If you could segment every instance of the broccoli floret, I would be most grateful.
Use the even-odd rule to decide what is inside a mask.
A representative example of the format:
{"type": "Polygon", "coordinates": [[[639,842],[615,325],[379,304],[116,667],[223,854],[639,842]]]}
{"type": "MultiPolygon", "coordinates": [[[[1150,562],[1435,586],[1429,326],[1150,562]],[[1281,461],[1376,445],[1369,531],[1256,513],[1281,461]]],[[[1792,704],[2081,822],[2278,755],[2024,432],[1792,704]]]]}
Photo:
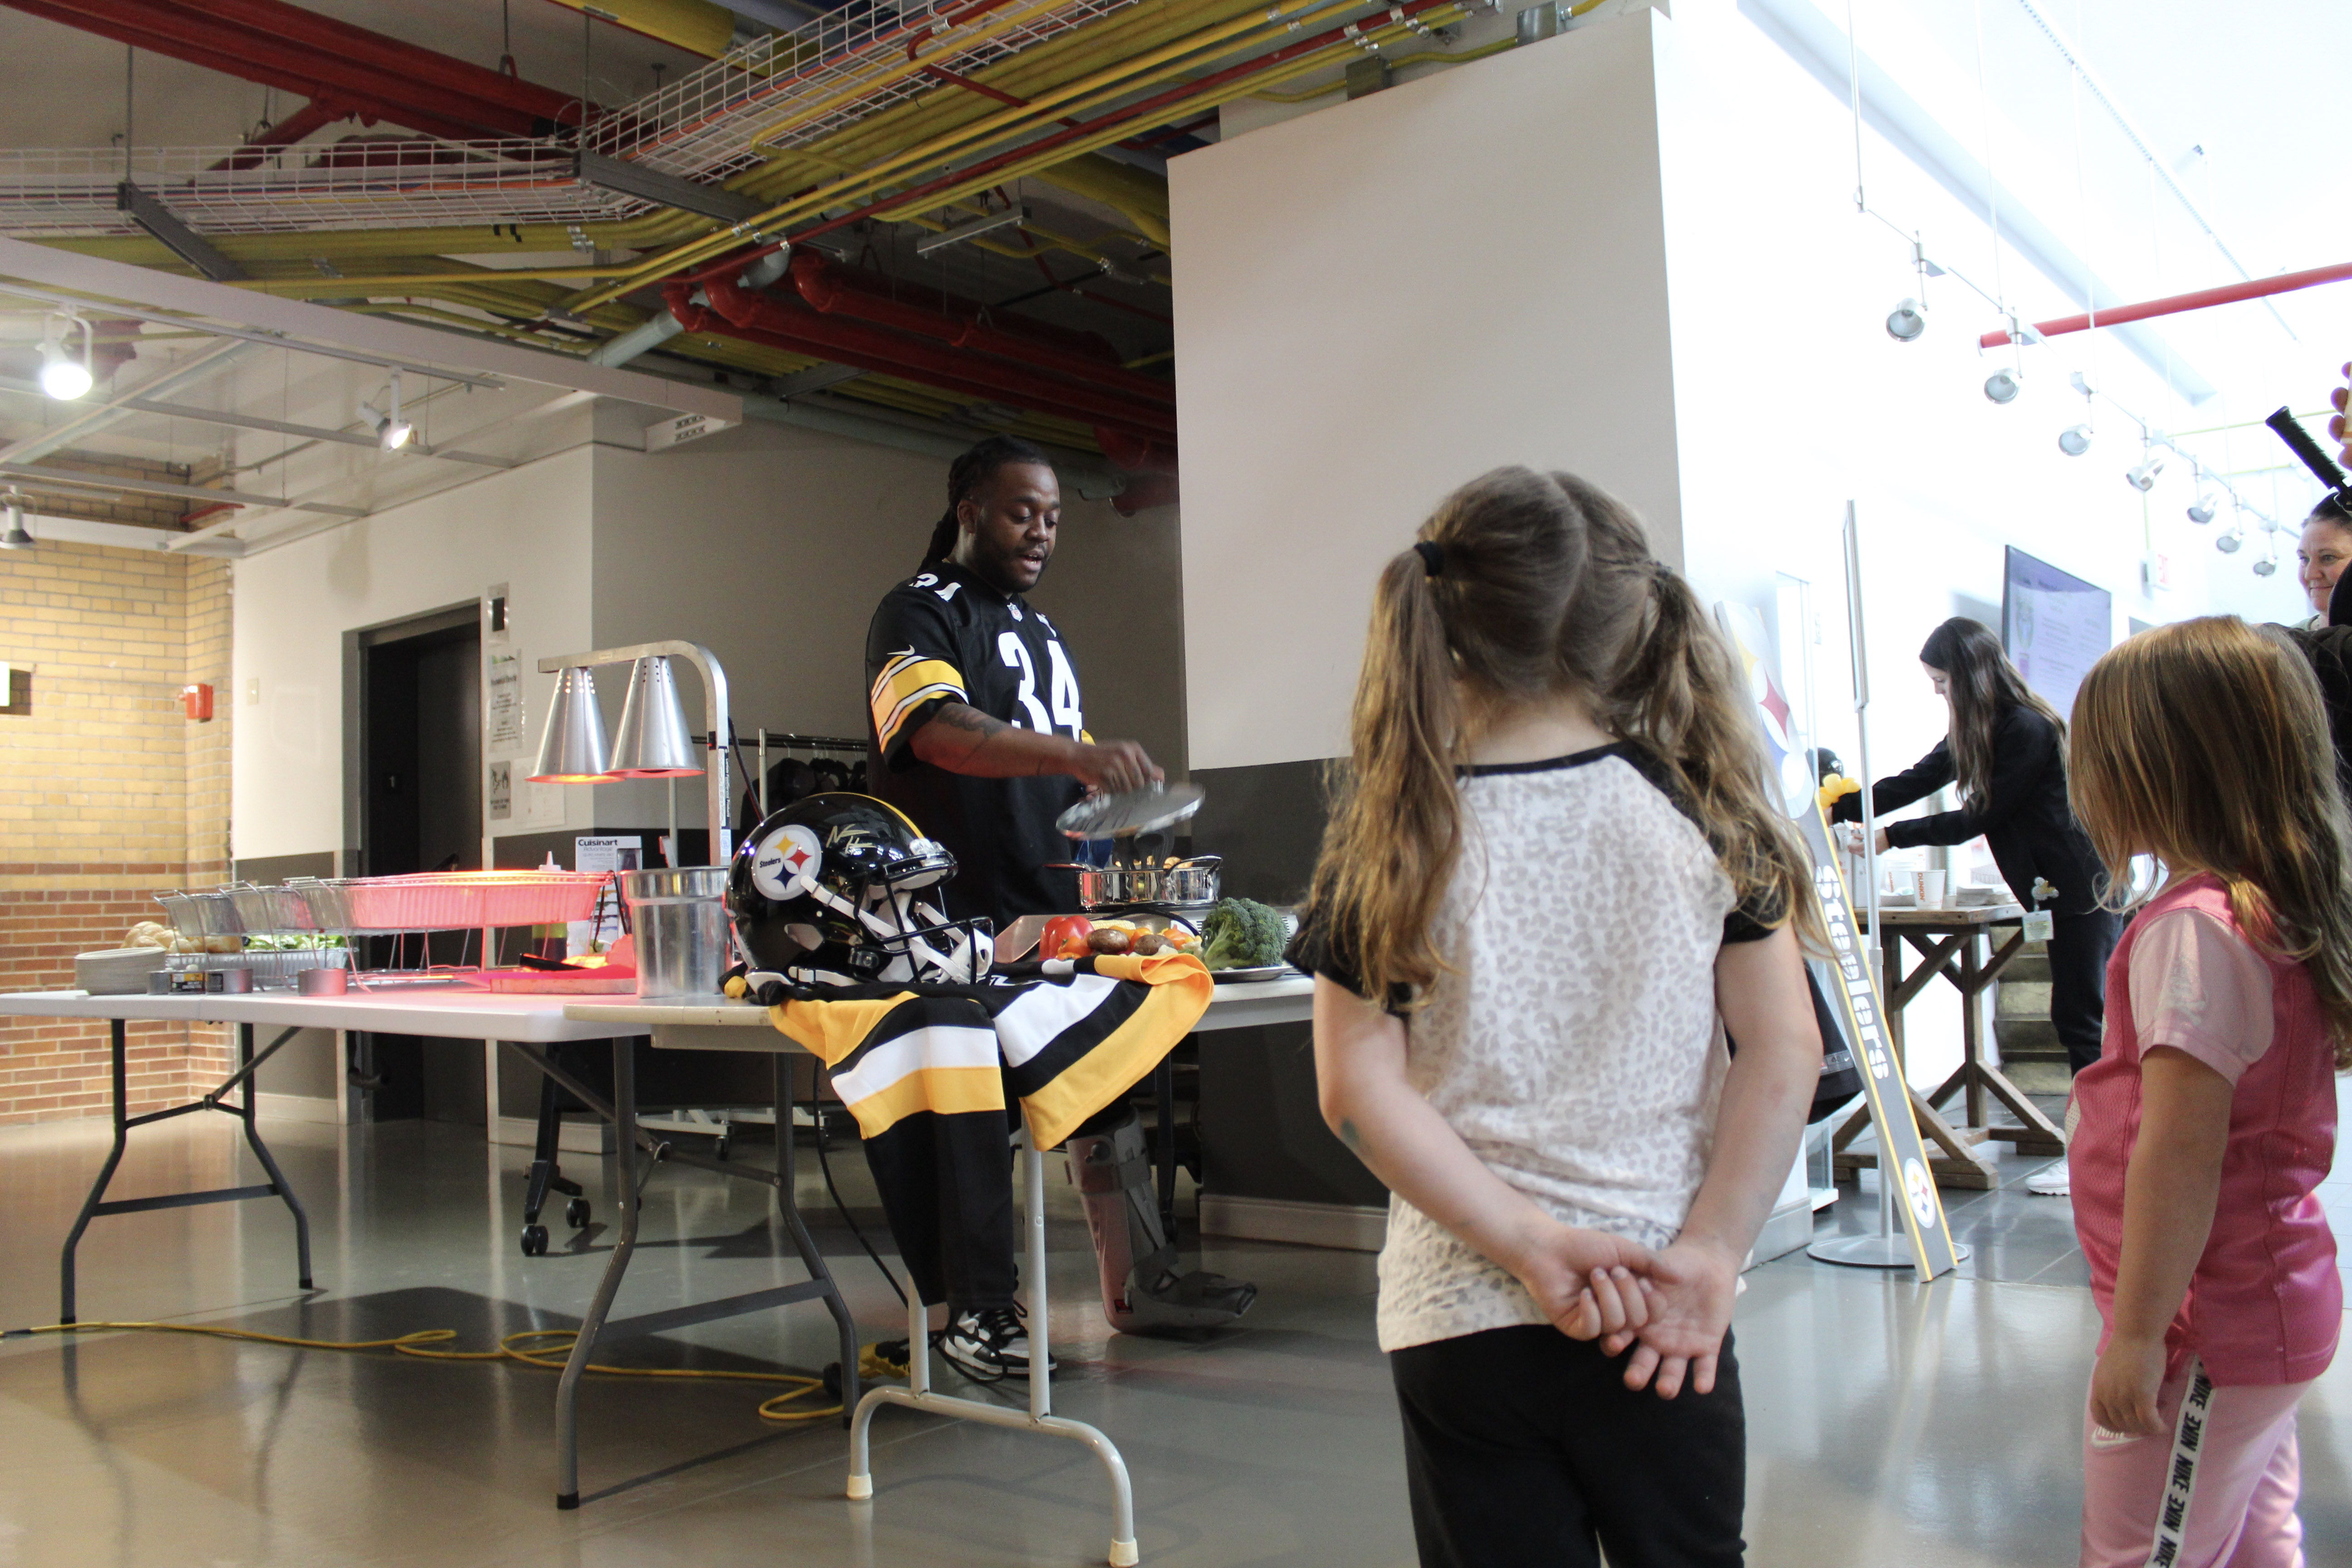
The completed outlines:
{"type": "Polygon", "coordinates": [[[1270,965],[1280,962],[1286,941],[1283,917],[1270,907],[1244,899],[1230,898],[1221,900],[1202,921],[1202,957],[1208,969],[1218,970],[1270,965]]]}

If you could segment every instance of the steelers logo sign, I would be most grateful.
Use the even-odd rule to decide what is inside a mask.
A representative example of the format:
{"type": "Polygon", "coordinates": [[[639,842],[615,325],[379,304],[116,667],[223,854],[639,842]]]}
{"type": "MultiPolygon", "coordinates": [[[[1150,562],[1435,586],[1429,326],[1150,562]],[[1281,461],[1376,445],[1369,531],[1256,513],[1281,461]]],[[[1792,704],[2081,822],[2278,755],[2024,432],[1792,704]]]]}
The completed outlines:
{"type": "Polygon", "coordinates": [[[787,824],[762,844],[752,866],[752,885],[771,899],[782,900],[803,894],[812,887],[822,863],[822,850],[815,832],[797,824],[787,824]]]}
{"type": "Polygon", "coordinates": [[[1902,1164],[1906,1195],[1913,1215],[1921,1228],[1930,1228],[1935,1225],[1937,1208],[1935,1189],[1927,1171],[1916,1157],[1906,1157],[1902,1164]]]}

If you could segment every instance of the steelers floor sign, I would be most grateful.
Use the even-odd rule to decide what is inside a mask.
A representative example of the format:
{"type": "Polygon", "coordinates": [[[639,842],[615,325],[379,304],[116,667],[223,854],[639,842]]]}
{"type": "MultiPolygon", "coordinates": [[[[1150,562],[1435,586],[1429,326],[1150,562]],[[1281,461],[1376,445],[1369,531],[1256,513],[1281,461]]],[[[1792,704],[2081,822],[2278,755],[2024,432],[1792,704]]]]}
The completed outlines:
{"type": "Polygon", "coordinates": [[[1881,1003],[1826,818],[1818,802],[1797,818],[1814,863],[1814,880],[1832,948],[1832,961],[1841,983],[1837,988],[1861,1073],[1879,1152],[1881,1181],[1899,1171],[1900,1211],[1919,1279],[1933,1279],[1956,1268],[1958,1260],[1914,1115],[1905,1079],[1883,1029],[1881,1003]]]}

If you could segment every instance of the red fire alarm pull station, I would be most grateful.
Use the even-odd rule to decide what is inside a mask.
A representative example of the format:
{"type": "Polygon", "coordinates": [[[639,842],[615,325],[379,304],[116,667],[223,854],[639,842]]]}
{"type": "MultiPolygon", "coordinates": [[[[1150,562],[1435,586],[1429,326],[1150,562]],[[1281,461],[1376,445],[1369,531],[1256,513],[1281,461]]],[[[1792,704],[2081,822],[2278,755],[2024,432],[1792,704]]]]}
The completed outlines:
{"type": "Polygon", "coordinates": [[[198,683],[184,687],[180,692],[184,716],[191,721],[208,721],[213,719],[214,689],[208,684],[198,683]]]}

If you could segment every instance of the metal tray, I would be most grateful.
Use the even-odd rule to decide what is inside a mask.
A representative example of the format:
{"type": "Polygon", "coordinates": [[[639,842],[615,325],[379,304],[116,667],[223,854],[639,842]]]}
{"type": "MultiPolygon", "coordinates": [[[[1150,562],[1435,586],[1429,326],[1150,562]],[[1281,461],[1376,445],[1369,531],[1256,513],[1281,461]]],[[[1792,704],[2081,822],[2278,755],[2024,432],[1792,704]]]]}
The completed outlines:
{"type": "Polygon", "coordinates": [[[1255,983],[1298,976],[1302,973],[1286,963],[1268,965],[1239,967],[1210,972],[1217,984],[1255,983]]]}

